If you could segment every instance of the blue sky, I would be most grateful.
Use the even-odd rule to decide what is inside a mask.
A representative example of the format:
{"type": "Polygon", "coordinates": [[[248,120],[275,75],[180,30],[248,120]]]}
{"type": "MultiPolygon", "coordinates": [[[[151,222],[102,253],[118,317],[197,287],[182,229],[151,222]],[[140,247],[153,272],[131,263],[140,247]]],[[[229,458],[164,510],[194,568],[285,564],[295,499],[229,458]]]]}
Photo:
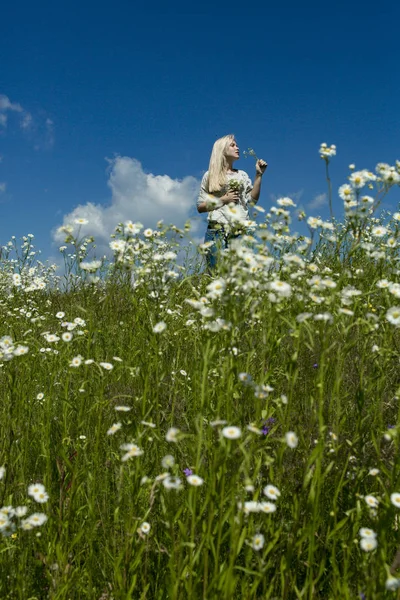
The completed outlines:
{"type": "MultiPolygon", "coordinates": [[[[349,162],[360,168],[374,168],[378,160],[391,163],[400,158],[398,47],[399,4],[395,1],[368,4],[364,2],[300,3],[293,1],[260,4],[204,3],[200,5],[178,3],[145,5],[131,2],[99,4],[42,2],[36,5],[23,1],[3,9],[0,40],[2,111],[0,101],[0,244],[15,236],[33,233],[45,256],[57,254],[54,229],[75,215],[91,215],[94,232],[105,239],[119,218],[140,220],[150,227],[157,218],[180,222],[195,214],[194,203],[198,181],[207,168],[213,141],[224,134],[234,132],[242,151],[250,146],[269,163],[259,203],[267,209],[276,195],[294,195],[310,214],[328,215],[327,205],[306,209],[326,189],[324,166],[317,153],[320,143],[336,144],[338,153],[331,166],[336,214],[342,212],[336,189],[347,180],[349,162]]],[[[254,162],[243,158],[235,164],[253,176],[254,162]]],[[[387,207],[396,209],[400,196],[398,187],[390,195],[387,207]]],[[[199,216],[198,236],[205,228],[199,216]]]]}

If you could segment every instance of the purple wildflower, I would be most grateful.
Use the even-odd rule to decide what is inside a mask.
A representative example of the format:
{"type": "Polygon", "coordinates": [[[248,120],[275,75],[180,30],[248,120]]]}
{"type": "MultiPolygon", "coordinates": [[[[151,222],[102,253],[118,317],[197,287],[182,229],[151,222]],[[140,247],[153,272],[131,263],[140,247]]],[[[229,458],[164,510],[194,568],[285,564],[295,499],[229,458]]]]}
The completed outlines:
{"type": "Polygon", "coordinates": [[[187,477],[193,474],[193,471],[189,468],[185,468],[183,471],[183,472],[185,475],[187,477]]]}
{"type": "Polygon", "coordinates": [[[269,417],[268,419],[263,422],[263,426],[261,432],[262,430],[263,435],[268,435],[271,429],[271,426],[276,422],[276,418],[272,417],[269,417]]]}

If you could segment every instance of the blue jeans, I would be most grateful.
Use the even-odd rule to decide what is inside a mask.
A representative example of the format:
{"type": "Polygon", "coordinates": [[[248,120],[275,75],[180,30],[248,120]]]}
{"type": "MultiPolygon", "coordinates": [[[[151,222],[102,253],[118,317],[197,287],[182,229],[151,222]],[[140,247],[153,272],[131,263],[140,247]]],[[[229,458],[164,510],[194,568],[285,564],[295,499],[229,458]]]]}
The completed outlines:
{"type": "Polygon", "coordinates": [[[210,248],[208,248],[206,255],[207,268],[208,272],[214,271],[217,265],[219,250],[227,248],[231,239],[236,239],[241,237],[241,234],[227,234],[224,230],[220,229],[207,229],[205,235],[204,242],[214,242],[210,248]]]}

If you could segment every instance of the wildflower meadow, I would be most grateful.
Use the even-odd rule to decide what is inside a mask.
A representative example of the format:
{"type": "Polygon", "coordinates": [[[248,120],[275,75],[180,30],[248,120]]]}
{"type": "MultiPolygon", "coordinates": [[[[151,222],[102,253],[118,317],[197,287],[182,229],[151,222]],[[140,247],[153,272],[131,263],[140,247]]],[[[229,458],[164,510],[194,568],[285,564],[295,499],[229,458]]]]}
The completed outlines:
{"type": "MultiPolygon", "coordinates": [[[[204,266],[208,245],[194,242],[189,222],[183,229],[159,221],[151,230],[136,222],[116,223],[107,257],[99,253],[85,218],[64,226],[63,269],[41,262],[31,234],[0,246],[0,599],[167,600],[400,598],[400,253],[400,213],[383,211],[380,204],[387,194],[395,199],[400,181],[400,161],[357,171],[352,165],[346,183],[333,190],[329,171],[337,148],[322,143],[319,152],[327,175],[330,220],[304,214],[291,198],[279,198],[267,212],[255,205],[244,235],[233,238],[227,249],[221,250],[217,270],[209,275],[204,266]],[[344,204],[340,221],[333,215],[339,196],[344,204]]],[[[235,205],[231,205],[232,227],[235,231],[235,205]]]]}

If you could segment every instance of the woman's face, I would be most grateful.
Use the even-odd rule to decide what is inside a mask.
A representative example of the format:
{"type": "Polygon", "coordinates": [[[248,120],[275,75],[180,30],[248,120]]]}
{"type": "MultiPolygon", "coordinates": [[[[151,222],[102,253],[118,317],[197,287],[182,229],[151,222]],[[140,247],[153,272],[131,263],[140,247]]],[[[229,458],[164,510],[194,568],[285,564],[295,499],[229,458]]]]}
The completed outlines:
{"type": "Polygon", "coordinates": [[[238,159],[240,155],[239,148],[237,144],[235,139],[234,139],[229,142],[225,153],[227,158],[233,160],[231,161],[236,160],[238,159]]]}

